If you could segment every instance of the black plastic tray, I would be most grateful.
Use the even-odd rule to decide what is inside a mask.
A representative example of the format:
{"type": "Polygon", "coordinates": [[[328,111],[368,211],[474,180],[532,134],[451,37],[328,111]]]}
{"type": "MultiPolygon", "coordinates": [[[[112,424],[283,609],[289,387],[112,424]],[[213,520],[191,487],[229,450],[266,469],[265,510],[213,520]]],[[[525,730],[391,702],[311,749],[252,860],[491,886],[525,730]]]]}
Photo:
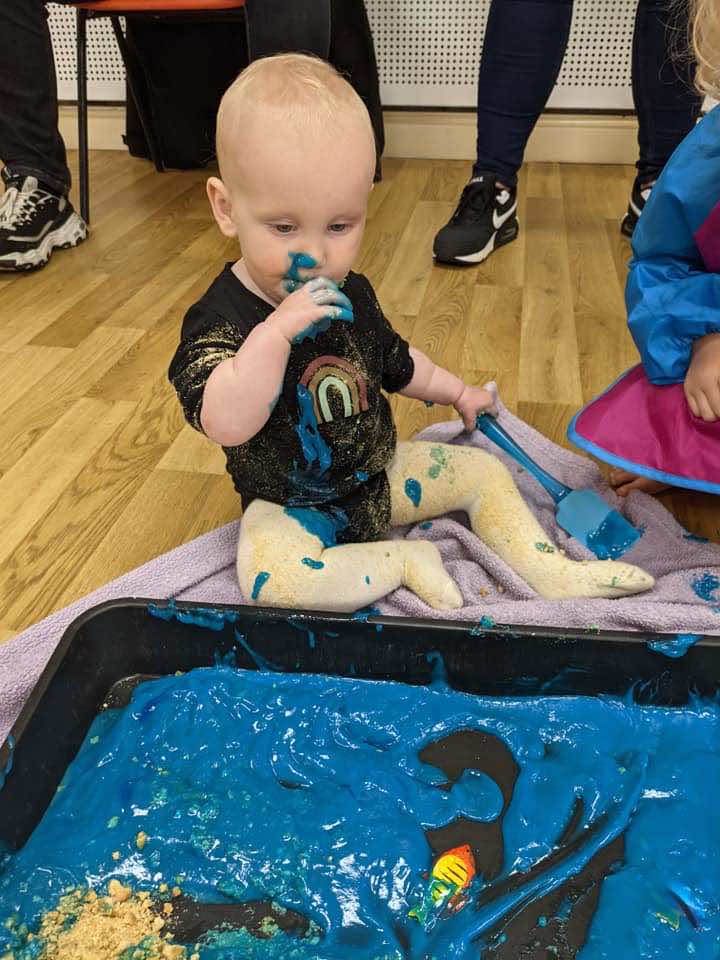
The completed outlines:
{"type": "Polygon", "coordinates": [[[632,686],[638,703],[683,704],[691,693],[712,697],[720,690],[720,637],[705,637],[680,658],[672,659],[647,648],[659,635],[534,627],[483,627],[474,623],[290,611],[256,607],[168,603],[142,599],[114,600],[89,610],[68,627],[0,752],[0,771],[9,771],[0,794],[0,847],[19,849],[39,822],[97,713],[107,705],[110,690],[115,704],[128,694],[138,677],[155,676],[212,664],[232,652],[238,666],[251,669],[264,665],[285,671],[329,674],[421,684],[431,682],[435,652],[440,654],[451,686],[464,692],[493,695],[625,694],[632,686]]]}
{"type": "Polygon", "coordinates": [[[329,674],[424,684],[432,680],[431,652],[440,652],[452,688],[475,694],[624,694],[635,684],[637,700],[662,704],[682,704],[690,692],[712,697],[720,688],[720,637],[705,637],[680,658],[673,659],[650,650],[646,644],[660,635],[535,627],[482,627],[473,623],[374,616],[357,620],[357,615],[327,614],[257,607],[184,603],[173,604],[145,599],[113,600],[90,609],[69,625],[0,751],[0,771],[10,769],[0,796],[0,843],[14,850],[23,844],[41,818],[110,690],[120,681],[140,674],[156,676],[213,664],[232,650],[239,667],[253,669],[263,662],[284,671],[329,674]],[[237,640],[239,632],[256,658],[237,640]],[[170,620],[156,615],[168,610],[170,620]],[[204,627],[194,619],[213,624],[204,627]]]}

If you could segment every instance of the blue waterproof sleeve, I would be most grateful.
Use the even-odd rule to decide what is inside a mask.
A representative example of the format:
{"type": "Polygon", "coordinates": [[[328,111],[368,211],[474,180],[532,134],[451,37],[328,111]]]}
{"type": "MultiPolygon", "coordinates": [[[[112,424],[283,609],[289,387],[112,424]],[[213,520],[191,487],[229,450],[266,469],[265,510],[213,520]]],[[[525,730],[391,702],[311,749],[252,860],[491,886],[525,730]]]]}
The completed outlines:
{"type": "Polygon", "coordinates": [[[696,234],[720,198],[720,107],[706,116],[676,150],[656,184],[636,228],[633,240],[633,254],[626,289],[626,302],[629,328],[640,353],[646,373],[651,382],[659,385],[684,381],[690,360],[693,341],[709,333],[720,332],[720,274],[707,271],[696,242],[696,234]]]}

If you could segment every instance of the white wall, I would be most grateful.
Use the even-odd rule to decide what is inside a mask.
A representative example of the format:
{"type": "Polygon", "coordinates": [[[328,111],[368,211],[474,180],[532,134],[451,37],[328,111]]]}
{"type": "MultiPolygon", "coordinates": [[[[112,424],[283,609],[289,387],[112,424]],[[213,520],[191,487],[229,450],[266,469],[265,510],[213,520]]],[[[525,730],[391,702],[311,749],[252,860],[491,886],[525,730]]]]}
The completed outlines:
{"type": "MultiPolygon", "coordinates": [[[[475,103],[478,66],[489,0],[366,0],[375,40],[385,106],[434,107],[472,107],[475,103]]],[[[636,0],[575,0],[572,32],[563,68],[548,106],[580,111],[599,108],[624,110],[632,107],[630,84],[630,52],[636,0]]],[[[89,91],[91,100],[124,100],[123,69],[108,20],[89,23],[89,91]]],[[[50,4],[52,33],[55,51],[60,100],[75,99],[75,12],[67,7],[50,4]]]]}

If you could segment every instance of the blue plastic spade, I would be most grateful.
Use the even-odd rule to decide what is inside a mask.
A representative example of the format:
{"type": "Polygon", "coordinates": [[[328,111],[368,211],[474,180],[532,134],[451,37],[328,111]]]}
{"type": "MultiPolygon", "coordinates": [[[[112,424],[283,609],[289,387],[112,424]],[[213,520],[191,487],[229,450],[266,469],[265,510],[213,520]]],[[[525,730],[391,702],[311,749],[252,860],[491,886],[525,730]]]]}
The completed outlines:
{"type": "Polygon", "coordinates": [[[597,494],[589,490],[575,490],[566,486],[542,469],[490,415],[482,414],[477,417],[476,427],[531,474],[551,496],[557,505],[556,518],[558,525],[593,552],[599,559],[618,558],[636,543],[642,534],[597,494]]]}

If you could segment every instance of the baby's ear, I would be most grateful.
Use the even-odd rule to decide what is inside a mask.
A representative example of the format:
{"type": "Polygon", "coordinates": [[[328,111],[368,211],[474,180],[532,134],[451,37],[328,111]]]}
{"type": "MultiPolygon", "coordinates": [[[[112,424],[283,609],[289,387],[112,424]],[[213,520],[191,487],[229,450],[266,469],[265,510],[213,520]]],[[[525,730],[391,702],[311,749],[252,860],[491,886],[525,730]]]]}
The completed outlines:
{"type": "Polygon", "coordinates": [[[222,180],[216,177],[209,177],[206,187],[208,197],[214,217],[221,231],[225,236],[232,237],[237,236],[237,230],[232,215],[232,205],[229,192],[222,180]]]}

